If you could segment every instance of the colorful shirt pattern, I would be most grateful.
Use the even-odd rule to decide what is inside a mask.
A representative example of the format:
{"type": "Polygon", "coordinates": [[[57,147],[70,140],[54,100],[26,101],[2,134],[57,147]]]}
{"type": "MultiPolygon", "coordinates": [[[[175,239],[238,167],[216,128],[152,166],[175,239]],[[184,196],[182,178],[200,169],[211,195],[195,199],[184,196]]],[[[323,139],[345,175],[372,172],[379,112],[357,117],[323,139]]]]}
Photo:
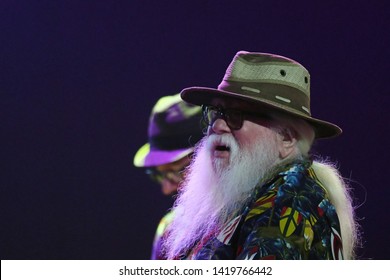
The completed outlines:
{"type": "Polygon", "coordinates": [[[342,242],[338,217],[334,207],[330,202],[326,191],[316,176],[311,166],[311,161],[297,161],[282,168],[273,179],[255,189],[253,198],[221,231],[215,238],[205,238],[198,243],[185,258],[190,259],[342,259],[342,242]]]}

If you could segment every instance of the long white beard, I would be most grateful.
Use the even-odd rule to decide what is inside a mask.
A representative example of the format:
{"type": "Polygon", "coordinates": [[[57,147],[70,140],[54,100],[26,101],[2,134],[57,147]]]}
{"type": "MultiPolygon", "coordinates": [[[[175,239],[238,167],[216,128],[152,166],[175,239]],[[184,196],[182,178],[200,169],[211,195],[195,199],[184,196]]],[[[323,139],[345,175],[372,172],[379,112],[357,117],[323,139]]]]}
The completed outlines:
{"type": "Polygon", "coordinates": [[[265,174],[279,162],[277,145],[271,131],[264,137],[261,142],[257,142],[250,147],[240,147],[233,136],[229,134],[218,135],[214,134],[204,138],[197,148],[196,156],[189,168],[186,181],[183,185],[174,207],[175,219],[171,225],[169,235],[165,243],[165,252],[168,258],[174,258],[188,251],[198,241],[207,236],[218,234],[218,230],[235,212],[240,210],[248,199],[257,183],[263,179],[265,174]],[[216,139],[230,146],[230,160],[227,165],[226,160],[218,159],[212,161],[212,144],[216,139]]]}

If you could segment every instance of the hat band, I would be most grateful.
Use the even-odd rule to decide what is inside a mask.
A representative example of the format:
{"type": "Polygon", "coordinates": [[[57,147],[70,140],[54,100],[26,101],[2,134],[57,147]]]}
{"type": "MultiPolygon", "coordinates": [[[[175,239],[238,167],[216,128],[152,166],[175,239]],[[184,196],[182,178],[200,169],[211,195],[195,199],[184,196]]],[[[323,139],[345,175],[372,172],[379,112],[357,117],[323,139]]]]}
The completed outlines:
{"type": "Polygon", "coordinates": [[[187,148],[192,147],[200,140],[201,136],[197,135],[196,136],[192,135],[193,136],[183,135],[177,135],[163,136],[159,135],[157,136],[149,137],[148,141],[150,145],[151,150],[170,150],[168,151],[183,149],[187,148]]]}
{"type": "Polygon", "coordinates": [[[282,84],[250,82],[237,82],[224,80],[218,87],[219,90],[231,92],[256,100],[267,103],[271,105],[276,106],[288,111],[293,111],[298,114],[311,117],[309,99],[306,94],[298,89],[282,84]]]}

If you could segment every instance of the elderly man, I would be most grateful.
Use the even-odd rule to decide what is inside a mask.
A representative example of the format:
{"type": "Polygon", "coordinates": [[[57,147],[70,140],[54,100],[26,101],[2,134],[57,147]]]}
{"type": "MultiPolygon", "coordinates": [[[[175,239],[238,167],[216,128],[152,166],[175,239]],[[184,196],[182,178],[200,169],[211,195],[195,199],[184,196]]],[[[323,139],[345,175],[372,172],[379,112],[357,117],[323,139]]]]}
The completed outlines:
{"type": "Polygon", "coordinates": [[[181,93],[181,98],[187,102],[202,106],[204,123],[208,125],[207,135],[198,146],[185,183],[174,206],[175,218],[169,229],[169,234],[165,242],[165,254],[171,259],[352,259],[356,243],[357,233],[352,204],[347,188],[339,173],[331,164],[312,160],[310,156],[310,149],[315,139],[335,137],[341,133],[341,129],[334,124],[312,117],[310,111],[310,74],[302,65],[288,58],[271,54],[239,51],[236,55],[227,70],[222,82],[217,89],[198,87],[184,89],[181,93]]]}

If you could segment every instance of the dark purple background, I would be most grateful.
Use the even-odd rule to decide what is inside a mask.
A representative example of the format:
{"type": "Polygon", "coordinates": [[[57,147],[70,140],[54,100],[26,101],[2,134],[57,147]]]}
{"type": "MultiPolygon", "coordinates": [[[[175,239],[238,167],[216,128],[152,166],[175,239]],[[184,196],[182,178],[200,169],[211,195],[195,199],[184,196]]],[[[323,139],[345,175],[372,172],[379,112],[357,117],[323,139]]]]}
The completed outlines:
{"type": "Polygon", "coordinates": [[[156,223],[172,201],[161,194],[158,186],[149,181],[141,169],[132,166],[133,155],[146,140],[146,128],[150,110],[158,97],[177,92],[188,86],[217,86],[233,56],[239,50],[270,52],[290,57],[304,64],[311,71],[313,116],[340,124],[345,133],[337,139],[318,142],[315,151],[337,162],[343,175],[351,179],[358,208],[357,213],[363,229],[364,248],[359,251],[359,258],[388,259],[390,254],[389,238],[390,230],[389,222],[390,190],[388,176],[389,98],[389,1],[325,1],[133,1],[129,0],[115,1],[18,1],[2,0],[0,4],[0,36],[1,194],[0,213],[1,259],[148,259],[156,223]]]}

